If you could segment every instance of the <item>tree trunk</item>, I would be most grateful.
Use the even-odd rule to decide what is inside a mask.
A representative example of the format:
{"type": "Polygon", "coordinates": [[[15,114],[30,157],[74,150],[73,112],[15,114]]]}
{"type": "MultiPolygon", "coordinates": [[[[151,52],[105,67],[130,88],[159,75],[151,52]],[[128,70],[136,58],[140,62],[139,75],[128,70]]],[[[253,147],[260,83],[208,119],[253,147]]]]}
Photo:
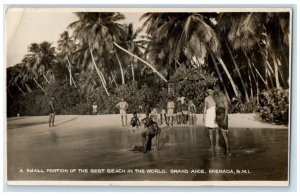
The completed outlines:
{"type": "Polygon", "coordinates": [[[252,99],[254,95],[253,94],[253,89],[251,76],[250,71],[250,67],[248,67],[248,76],[250,87],[250,95],[252,99]]]}
{"type": "Polygon", "coordinates": [[[230,49],[227,41],[224,35],[225,45],[226,43],[226,45],[232,60],[234,64],[236,69],[241,81],[245,94],[246,101],[249,102],[249,98],[247,90],[245,86],[245,84],[240,72],[239,67],[236,62],[233,56],[231,49],[230,49]]]}
{"type": "Polygon", "coordinates": [[[7,86],[7,91],[9,95],[11,98],[12,100],[13,98],[13,97],[8,87],[7,86]]]}
{"type": "Polygon", "coordinates": [[[118,86],[115,79],[114,75],[111,73],[111,76],[114,83],[117,88],[118,86]]]}
{"type": "MultiPolygon", "coordinates": [[[[257,74],[265,85],[268,91],[270,91],[268,84],[261,75],[255,66],[253,64],[253,67],[255,70],[257,74]]],[[[242,50],[247,60],[247,62],[249,66],[251,71],[252,71],[252,67],[251,63],[252,63],[246,52],[243,50],[242,50]]],[[[255,77],[254,78],[255,80],[255,77]]]]}
{"type": "Polygon", "coordinates": [[[278,73],[278,65],[274,56],[273,58],[273,55],[272,55],[274,67],[275,73],[275,77],[276,87],[277,89],[280,88],[279,78],[278,73]]]}
{"type": "Polygon", "coordinates": [[[74,80],[72,75],[71,64],[68,57],[67,58],[68,64],[69,64],[68,68],[70,77],[70,85],[72,85],[72,82],[77,89],[77,86],[74,80]]]}
{"type": "Polygon", "coordinates": [[[35,81],[35,82],[41,89],[45,94],[46,96],[47,94],[43,87],[37,82],[35,78],[32,79],[35,81]]]}
{"type": "Polygon", "coordinates": [[[104,82],[103,78],[101,76],[100,72],[101,72],[98,68],[96,64],[91,50],[89,50],[90,53],[92,58],[93,64],[100,79],[103,87],[107,95],[109,96],[109,93],[104,82]]]}
{"type": "Polygon", "coordinates": [[[28,85],[24,82],[25,85],[29,93],[33,92],[32,91],[28,85]]]}
{"type": "Polygon", "coordinates": [[[259,91],[258,80],[253,71],[251,63],[249,63],[249,68],[251,72],[253,78],[255,82],[256,88],[256,94],[257,100],[257,104],[259,104],[259,91]]]}
{"type": "Polygon", "coordinates": [[[133,81],[135,81],[134,67],[132,63],[131,64],[131,68],[133,81]]]}
{"type": "Polygon", "coordinates": [[[161,74],[151,65],[147,62],[136,55],[135,55],[132,53],[128,51],[119,45],[117,43],[113,42],[114,45],[128,54],[136,58],[145,64],[153,70],[153,72],[155,72],[163,81],[167,82],[167,79],[161,74]]]}
{"type": "Polygon", "coordinates": [[[224,82],[221,74],[219,69],[215,58],[211,51],[209,50],[211,58],[212,58],[215,68],[222,84],[224,90],[226,95],[227,99],[230,100],[229,94],[228,93],[224,82]]]}
{"type": "Polygon", "coordinates": [[[20,88],[18,84],[16,82],[16,85],[19,90],[20,91],[21,91],[23,95],[25,95],[24,91],[20,88]]]}
{"type": "Polygon", "coordinates": [[[122,80],[122,85],[126,83],[125,82],[124,74],[120,59],[119,59],[116,49],[115,52],[118,63],[120,67],[121,76],[122,80]]]}
{"type": "Polygon", "coordinates": [[[44,78],[47,82],[49,84],[50,84],[49,80],[47,78],[44,74],[42,74],[44,78]]]}
{"type": "Polygon", "coordinates": [[[219,61],[222,66],[222,67],[226,74],[230,82],[236,97],[239,97],[238,89],[236,84],[234,82],[225,64],[222,59],[222,58],[217,56],[218,61],[219,61]]]}
{"type": "Polygon", "coordinates": [[[279,58],[276,58],[278,67],[279,74],[282,81],[282,83],[284,87],[284,88],[288,88],[288,84],[284,74],[282,70],[282,64],[279,58]]]}

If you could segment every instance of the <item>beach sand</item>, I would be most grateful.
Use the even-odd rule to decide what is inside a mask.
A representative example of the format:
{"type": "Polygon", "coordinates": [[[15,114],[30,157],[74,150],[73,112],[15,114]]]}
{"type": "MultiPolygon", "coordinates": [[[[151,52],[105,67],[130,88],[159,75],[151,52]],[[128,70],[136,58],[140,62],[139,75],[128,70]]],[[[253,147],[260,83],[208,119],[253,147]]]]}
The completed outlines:
{"type": "MultiPolygon", "coordinates": [[[[209,151],[209,143],[202,122],[202,115],[197,115],[197,126],[182,125],[171,127],[162,126],[161,141],[161,149],[157,151],[154,138],[152,150],[147,154],[128,151],[134,144],[141,144],[141,134],[144,128],[134,129],[120,126],[121,122],[119,115],[78,116],[74,115],[64,116],[56,115],[56,127],[48,128],[48,116],[9,118],[7,124],[8,180],[24,180],[97,181],[180,181],[230,181],[235,180],[286,181],[288,177],[288,127],[283,125],[275,125],[259,122],[254,114],[230,114],[229,119],[229,133],[232,155],[228,156],[223,155],[223,150],[209,151]],[[121,173],[127,169],[140,171],[150,169],[160,169],[155,173],[121,173]],[[114,169],[112,173],[91,173],[89,169],[114,169]],[[67,169],[68,173],[60,172],[56,173],[50,172],[44,172],[48,169],[67,169]],[[219,170],[229,171],[233,170],[236,173],[218,173],[219,170]],[[80,173],[77,169],[88,169],[89,173],[80,173]],[[35,169],[36,172],[26,172],[26,169],[35,169]],[[194,171],[204,171],[204,173],[190,173],[194,171]],[[70,169],[76,169],[75,173],[70,173],[70,169]],[[244,171],[244,174],[237,174],[238,171],[244,171]],[[45,173],[37,172],[38,170],[45,173]]],[[[128,121],[132,116],[128,114],[128,121]]]]}

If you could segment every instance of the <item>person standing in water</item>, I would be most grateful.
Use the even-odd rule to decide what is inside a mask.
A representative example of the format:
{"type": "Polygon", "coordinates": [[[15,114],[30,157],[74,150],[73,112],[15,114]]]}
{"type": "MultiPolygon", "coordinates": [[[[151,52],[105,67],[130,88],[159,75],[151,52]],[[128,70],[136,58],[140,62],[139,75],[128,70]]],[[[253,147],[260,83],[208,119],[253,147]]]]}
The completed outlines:
{"type": "Polygon", "coordinates": [[[219,85],[216,85],[214,88],[215,93],[214,98],[214,99],[216,103],[216,123],[217,123],[220,130],[225,143],[225,154],[230,154],[229,145],[228,126],[228,102],[227,98],[223,92],[222,93],[221,89],[219,85]]]}
{"type": "Polygon", "coordinates": [[[55,114],[55,100],[54,96],[52,96],[49,101],[48,104],[50,113],[49,116],[49,127],[54,127],[55,125],[54,126],[55,114]]]}
{"type": "Polygon", "coordinates": [[[221,147],[219,145],[219,134],[217,129],[218,125],[216,123],[216,102],[214,101],[213,94],[214,93],[212,89],[210,87],[207,91],[208,95],[205,99],[205,103],[203,115],[203,121],[205,125],[205,127],[208,131],[209,132],[210,150],[217,149],[221,149],[221,147]],[[213,141],[214,137],[216,143],[214,147],[213,141]]]}
{"type": "Polygon", "coordinates": [[[127,115],[126,111],[128,108],[128,104],[125,100],[124,102],[124,98],[121,99],[121,100],[116,106],[119,110],[121,116],[122,126],[127,126],[127,115]],[[125,119],[125,124],[124,121],[124,117],[125,119]]]}

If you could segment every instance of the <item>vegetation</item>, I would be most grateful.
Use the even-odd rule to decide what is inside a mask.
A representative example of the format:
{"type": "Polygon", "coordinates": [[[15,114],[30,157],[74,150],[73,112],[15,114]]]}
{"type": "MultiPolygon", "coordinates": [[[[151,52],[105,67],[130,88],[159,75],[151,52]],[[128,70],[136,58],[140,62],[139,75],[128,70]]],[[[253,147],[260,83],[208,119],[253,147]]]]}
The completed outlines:
{"type": "Polygon", "coordinates": [[[8,116],[15,116],[18,112],[22,115],[45,115],[48,111],[47,103],[50,96],[54,96],[57,101],[57,113],[62,114],[90,114],[92,102],[97,102],[100,113],[116,113],[116,104],[122,96],[130,105],[129,111],[147,110],[153,107],[162,108],[169,96],[184,96],[194,100],[197,107],[198,113],[202,111],[206,88],[218,82],[223,85],[225,93],[229,100],[237,100],[231,103],[231,112],[259,112],[262,118],[270,122],[288,121],[288,97],[286,93],[289,86],[289,44],[290,28],[289,13],[154,13],[145,13],[142,17],[145,23],[134,31],[132,24],[124,24],[125,15],[119,13],[85,12],[76,13],[78,20],[71,23],[61,35],[56,48],[49,42],[33,43],[28,47],[28,53],[21,62],[14,66],[7,68],[7,90],[8,116]]]}

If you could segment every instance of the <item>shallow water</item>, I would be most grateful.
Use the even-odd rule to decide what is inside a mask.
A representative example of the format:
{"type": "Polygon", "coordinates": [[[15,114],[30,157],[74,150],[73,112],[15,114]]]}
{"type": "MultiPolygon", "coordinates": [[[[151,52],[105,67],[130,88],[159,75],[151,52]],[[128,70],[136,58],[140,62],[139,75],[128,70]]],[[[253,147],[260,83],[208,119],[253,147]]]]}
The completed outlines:
{"type": "Polygon", "coordinates": [[[157,151],[154,138],[152,149],[148,154],[128,151],[133,145],[141,144],[141,134],[143,129],[135,130],[128,127],[112,127],[88,129],[83,126],[66,129],[59,125],[52,129],[46,128],[39,129],[35,128],[23,132],[21,128],[8,131],[8,180],[15,180],[129,180],[202,180],[287,180],[288,162],[288,129],[233,129],[229,130],[231,156],[224,156],[223,150],[209,151],[209,142],[204,133],[204,127],[198,126],[166,127],[162,129],[161,138],[161,149],[157,151]],[[42,170],[51,169],[62,169],[70,169],[159,169],[168,172],[163,174],[159,173],[150,174],[136,173],[131,174],[125,173],[100,173],[94,174],[86,173],[34,173],[18,172],[22,169],[38,169],[42,170]],[[210,169],[215,169],[214,171],[221,169],[233,170],[236,174],[210,173],[210,169]],[[190,174],[191,170],[204,170],[204,173],[190,174]],[[184,172],[188,170],[189,174],[181,173],[170,173],[174,170],[184,172]],[[237,170],[243,171],[248,173],[238,174],[237,170]]]}

